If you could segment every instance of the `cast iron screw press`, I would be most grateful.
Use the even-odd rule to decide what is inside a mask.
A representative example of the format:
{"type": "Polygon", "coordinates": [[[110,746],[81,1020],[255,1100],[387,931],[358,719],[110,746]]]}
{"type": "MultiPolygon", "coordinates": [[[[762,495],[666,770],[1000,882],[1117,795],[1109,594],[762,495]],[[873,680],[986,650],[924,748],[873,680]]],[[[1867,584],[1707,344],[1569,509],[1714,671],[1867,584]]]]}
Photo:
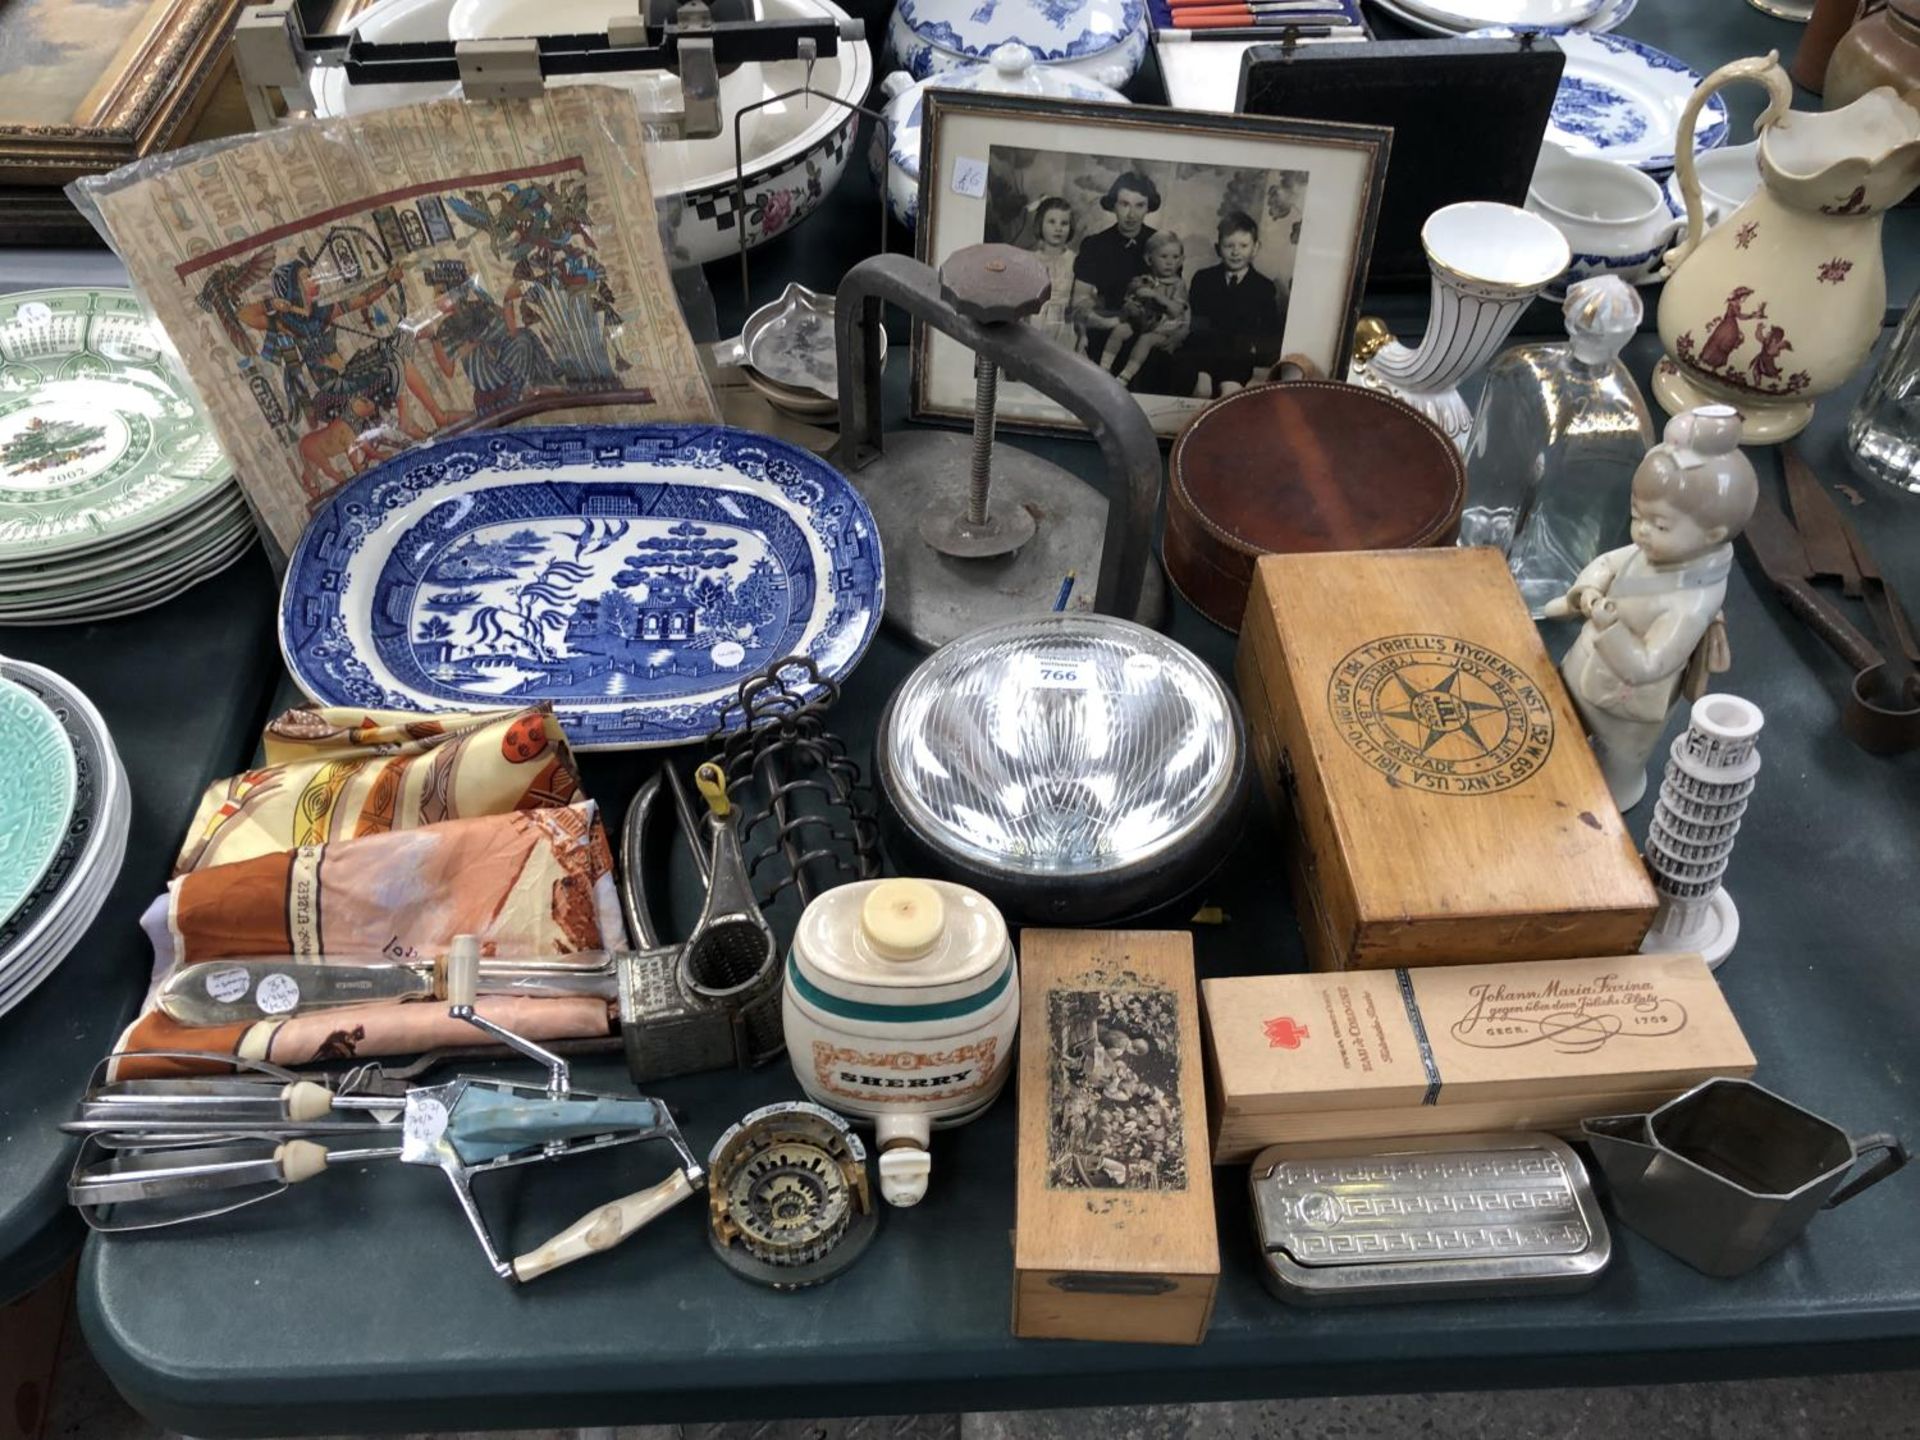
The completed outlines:
{"type": "Polygon", "coordinates": [[[872,256],[849,270],[836,296],[836,327],[842,436],[836,459],[857,480],[875,514],[887,555],[887,619],[922,644],[933,648],[981,626],[1051,613],[1096,611],[1159,626],[1167,601],[1157,567],[1150,565],[1150,539],[1162,475],[1158,442],[1144,412],[1116,377],[1025,323],[1051,296],[1051,281],[1035,255],[1012,246],[985,243],[956,251],[938,271],[901,255],[872,256]],[[898,304],[919,323],[922,356],[951,340],[974,352],[975,399],[971,435],[927,429],[897,430],[883,437],[880,344],[883,301],[898,304]],[[1068,411],[1100,446],[1106,480],[1096,486],[1030,452],[994,442],[1002,374],[1068,411]]]}
{"type": "MultiPolygon", "coordinates": [[[[959,511],[929,512],[921,517],[918,527],[923,540],[944,554],[970,559],[1012,553],[1032,539],[1037,527],[1032,513],[1019,504],[1003,505],[996,516],[989,506],[999,367],[984,349],[975,354],[975,398],[969,483],[964,505],[959,511]]],[[[1003,244],[960,251],[939,272],[941,299],[960,314],[982,326],[1012,324],[1037,314],[1051,295],[1051,282],[1045,268],[1033,254],[1003,244]]]]}

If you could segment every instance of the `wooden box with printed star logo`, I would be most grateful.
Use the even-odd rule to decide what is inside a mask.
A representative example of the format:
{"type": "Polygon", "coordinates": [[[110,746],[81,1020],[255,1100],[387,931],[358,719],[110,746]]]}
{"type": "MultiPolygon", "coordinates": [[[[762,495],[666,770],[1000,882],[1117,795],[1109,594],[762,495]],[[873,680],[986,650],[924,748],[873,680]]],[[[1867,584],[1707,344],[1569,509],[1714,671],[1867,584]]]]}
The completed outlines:
{"type": "Polygon", "coordinates": [[[1500,555],[1491,549],[1451,549],[1271,555],[1259,560],[1238,647],[1236,676],[1258,772],[1281,823],[1297,913],[1314,969],[1341,970],[1625,954],[1637,950],[1654,913],[1656,896],[1545,647],[1500,555]]]}

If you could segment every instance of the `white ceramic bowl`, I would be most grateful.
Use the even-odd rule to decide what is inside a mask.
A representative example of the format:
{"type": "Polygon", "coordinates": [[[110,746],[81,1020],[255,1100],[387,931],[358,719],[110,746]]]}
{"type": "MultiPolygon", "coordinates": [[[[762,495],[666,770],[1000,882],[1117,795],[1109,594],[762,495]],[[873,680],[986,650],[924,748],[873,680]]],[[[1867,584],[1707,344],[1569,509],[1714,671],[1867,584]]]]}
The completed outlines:
{"type": "Polygon", "coordinates": [[[1637,168],[1614,161],[1570,154],[1551,144],[1543,146],[1529,188],[1526,209],[1552,223],[1566,239],[1572,253],[1570,267],[1547,288],[1554,298],[1563,297],[1569,285],[1593,275],[1611,272],[1636,285],[1655,278],[1677,227],[1659,184],[1637,168]]]}
{"type": "MultiPolygon", "coordinates": [[[[685,200],[672,221],[670,258],[677,264],[711,262],[737,253],[738,224],[744,225],[749,249],[783,232],[816,209],[843,174],[858,118],[855,112],[806,96],[753,112],[742,126],[746,159],[744,206],[735,201],[733,117],[745,106],[804,84],[807,67],[798,60],[740,66],[720,79],[724,133],[709,139],[660,143],[648,149],[656,198],[685,200]]],[[[356,21],[355,31],[372,42],[450,39],[458,10],[463,37],[528,31],[528,19],[548,33],[600,28],[611,0],[390,0],[379,0],[356,21]]],[[[455,94],[452,83],[353,87],[337,67],[316,72],[313,89],[317,113],[326,116],[353,114],[455,94]]],[[[819,60],[812,69],[814,87],[853,103],[863,102],[873,78],[871,51],[865,41],[841,41],[837,55],[819,60]]],[[[833,0],[756,0],[761,18],[849,17],[833,0]]],[[[679,81],[665,72],[645,72],[618,81],[640,93],[650,109],[677,105],[679,81]]]]}
{"type": "Polygon", "coordinates": [[[621,0],[455,0],[448,15],[447,34],[452,39],[461,40],[588,33],[604,30],[609,22],[622,14],[634,14],[634,6],[621,0]]]}

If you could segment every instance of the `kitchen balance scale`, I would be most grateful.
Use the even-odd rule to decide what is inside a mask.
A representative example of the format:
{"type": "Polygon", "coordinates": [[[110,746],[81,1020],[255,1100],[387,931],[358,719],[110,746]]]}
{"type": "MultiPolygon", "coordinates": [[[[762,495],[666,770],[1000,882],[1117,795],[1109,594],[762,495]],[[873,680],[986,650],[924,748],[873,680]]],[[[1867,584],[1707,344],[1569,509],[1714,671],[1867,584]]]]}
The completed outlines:
{"type": "MultiPolygon", "coordinates": [[[[327,120],[457,96],[475,100],[527,99],[551,87],[594,80],[632,92],[647,126],[650,179],[665,216],[669,252],[675,265],[704,264],[738,254],[745,282],[746,251],[785,233],[817,209],[845,173],[861,115],[877,115],[860,103],[873,85],[873,62],[861,22],[830,0],[369,0],[341,23],[324,0],[278,0],[244,10],[234,38],[238,72],[258,131],[299,113],[327,120]]],[[[879,248],[886,249],[883,214],[879,248]]]]}

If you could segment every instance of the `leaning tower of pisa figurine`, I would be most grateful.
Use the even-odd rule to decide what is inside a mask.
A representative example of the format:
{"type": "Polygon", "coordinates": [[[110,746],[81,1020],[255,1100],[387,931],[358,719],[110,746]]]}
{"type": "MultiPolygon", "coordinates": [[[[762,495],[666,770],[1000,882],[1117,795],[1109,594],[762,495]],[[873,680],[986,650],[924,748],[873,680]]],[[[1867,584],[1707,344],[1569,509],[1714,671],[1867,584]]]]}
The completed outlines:
{"type": "Polygon", "coordinates": [[[1700,951],[1714,968],[1731,952],[1739,933],[1738,911],[1722,883],[1761,762],[1755,743],[1765,720],[1758,706],[1728,694],[1706,694],[1693,703],[1688,728],[1674,739],[1647,837],[1644,857],[1661,900],[1642,951],[1700,951]]]}

